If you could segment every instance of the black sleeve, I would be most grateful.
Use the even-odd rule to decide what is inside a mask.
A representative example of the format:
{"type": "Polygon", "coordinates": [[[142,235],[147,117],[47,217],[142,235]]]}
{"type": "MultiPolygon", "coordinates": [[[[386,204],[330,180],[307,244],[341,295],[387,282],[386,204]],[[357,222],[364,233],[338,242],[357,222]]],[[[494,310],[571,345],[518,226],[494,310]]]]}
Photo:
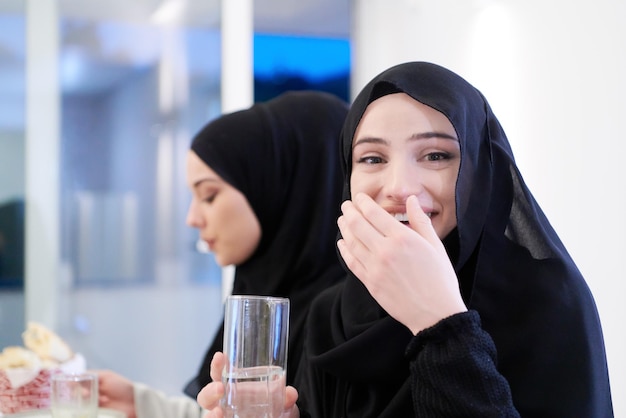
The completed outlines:
{"type": "Polygon", "coordinates": [[[423,330],[414,337],[407,348],[406,354],[410,362],[411,386],[415,415],[421,417],[516,417],[520,416],[513,405],[510,387],[505,378],[498,372],[496,364],[496,348],[491,338],[481,327],[480,317],[476,311],[469,311],[448,317],[430,328],[423,330]]]}

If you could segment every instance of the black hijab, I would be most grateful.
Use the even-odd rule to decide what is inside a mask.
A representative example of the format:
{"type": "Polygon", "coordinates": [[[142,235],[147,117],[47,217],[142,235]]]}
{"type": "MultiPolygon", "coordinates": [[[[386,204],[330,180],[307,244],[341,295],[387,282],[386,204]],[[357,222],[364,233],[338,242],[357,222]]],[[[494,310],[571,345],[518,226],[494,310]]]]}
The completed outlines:
{"type": "MultiPolygon", "coordinates": [[[[193,139],[191,149],[224,180],[237,189],[246,197],[261,225],[261,242],[252,257],[235,268],[233,294],[248,294],[282,296],[290,299],[290,329],[287,380],[290,385],[302,350],[302,333],[304,321],[310,302],[320,291],[342,279],[345,275],[335,251],[335,246],[343,177],[341,171],[339,148],[340,131],[349,106],[341,100],[328,93],[309,91],[294,91],[285,93],[267,102],[255,104],[251,108],[222,116],[206,125],[193,139]]],[[[200,389],[211,381],[209,374],[210,362],[214,353],[222,350],[223,322],[206,354],[198,375],[185,387],[185,393],[195,398],[200,389]]]]}
{"type": "MultiPolygon", "coordinates": [[[[437,65],[421,62],[399,64],[383,72],[366,85],[352,105],[342,131],[342,153],[345,174],[344,199],[350,199],[350,175],[352,167],[352,138],[368,104],[384,95],[401,92],[443,113],[452,123],[460,140],[461,160],[456,189],[457,228],[443,241],[457,273],[466,305],[480,314],[483,326],[497,346],[498,368],[510,385],[515,406],[523,417],[612,417],[611,399],[602,331],[594,300],[581,274],[526,185],[516,166],[510,145],[499,123],[482,94],[459,76],[437,65]]],[[[406,328],[387,315],[356,277],[349,273],[347,280],[318,298],[311,309],[311,324],[330,323],[330,330],[312,325],[307,342],[307,356],[312,367],[301,382],[300,401],[315,417],[404,417],[412,415],[408,360],[403,355],[412,336],[406,328]]]]}

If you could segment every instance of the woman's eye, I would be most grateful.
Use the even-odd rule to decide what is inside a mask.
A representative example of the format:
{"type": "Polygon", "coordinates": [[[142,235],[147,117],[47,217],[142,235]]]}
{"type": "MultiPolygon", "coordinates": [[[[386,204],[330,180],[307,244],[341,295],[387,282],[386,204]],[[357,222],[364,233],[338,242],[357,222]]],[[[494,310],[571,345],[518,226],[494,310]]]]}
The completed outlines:
{"type": "Polygon", "coordinates": [[[434,152],[426,155],[426,160],[429,161],[439,161],[446,160],[450,159],[450,154],[445,152],[434,152]]]}
{"type": "Polygon", "coordinates": [[[359,158],[356,163],[371,164],[379,164],[383,162],[383,158],[376,156],[366,156],[359,158]]]}
{"type": "Polygon", "coordinates": [[[213,202],[217,194],[218,193],[214,193],[203,199],[204,202],[211,203],[213,202]]]}

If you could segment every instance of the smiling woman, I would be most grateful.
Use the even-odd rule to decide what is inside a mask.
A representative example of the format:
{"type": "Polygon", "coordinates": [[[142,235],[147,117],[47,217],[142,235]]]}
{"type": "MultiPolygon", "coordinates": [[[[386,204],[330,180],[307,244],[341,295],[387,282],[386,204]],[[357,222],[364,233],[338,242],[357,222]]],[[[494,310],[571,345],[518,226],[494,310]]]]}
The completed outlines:
{"type": "MultiPolygon", "coordinates": [[[[285,416],[318,418],[350,416],[367,417],[542,417],[546,416],[612,418],[613,411],[602,329],[592,294],[578,269],[517,170],[506,135],[483,95],[460,76],[438,65],[425,62],[409,62],[390,67],[370,81],[355,98],[342,129],[342,154],[345,177],[337,246],[349,273],[345,281],[322,292],[312,303],[307,321],[304,349],[295,385],[286,389],[285,416]]],[[[209,410],[208,418],[223,416],[219,406],[220,382],[208,384],[197,397],[200,404],[209,410]]],[[[216,356],[211,366],[211,376],[219,376],[224,356],[216,356]]]]}
{"type": "Polygon", "coordinates": [[[412,195],[417,197],[422,210],[428,215],[439,237],[444,239],[456,225],[455,200],[455,185],[460,163],[460,148],[454,127],[442,113],[416,101],[406,94],[398,93],[382,97],[369,105],[355,133],[352,160],[351,191],[355,195],[361,192],[367,194],[386,211],[407,221],[405,203],[407,198],[412,195]]]}
{"type": "Polygon", "coordinates": [[[386,417],[433,416],[499,417],[560,416],[613,417],[612,406],[602,331],[594,300],[582,275],[524,182],[516,166],[507,137],[483,95],[455,73],[432,63],[410,62],[388,68],[368,83],[355,99],[342,131],[345,184],[338,248],[350,272],[345,283],[321,295],[312,303],[298,399],[301,416],[323,417],[350,416],[386,417]],[[399,224],[391,214],[406,212],[409,227],[399,224]]]}

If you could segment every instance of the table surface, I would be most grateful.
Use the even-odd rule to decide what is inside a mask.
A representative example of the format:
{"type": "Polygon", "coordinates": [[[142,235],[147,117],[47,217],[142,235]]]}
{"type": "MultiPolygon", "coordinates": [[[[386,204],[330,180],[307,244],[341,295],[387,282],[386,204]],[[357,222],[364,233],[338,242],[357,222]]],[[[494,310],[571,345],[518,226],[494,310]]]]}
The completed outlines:
{"type": "MultiPolygon", "coordinates": [[[[7,418],[19,418],[17,417],[26,418],[52,418],[50,410],[44,409],[39,410],[26,411],[18,413],[2,415],[0,412],[0,417],[7,418]]],[[[126,418],[126,415],[121,412],[114,410],[110,409],[100,408],[98,411],[98,418],[126,418]]]]}

